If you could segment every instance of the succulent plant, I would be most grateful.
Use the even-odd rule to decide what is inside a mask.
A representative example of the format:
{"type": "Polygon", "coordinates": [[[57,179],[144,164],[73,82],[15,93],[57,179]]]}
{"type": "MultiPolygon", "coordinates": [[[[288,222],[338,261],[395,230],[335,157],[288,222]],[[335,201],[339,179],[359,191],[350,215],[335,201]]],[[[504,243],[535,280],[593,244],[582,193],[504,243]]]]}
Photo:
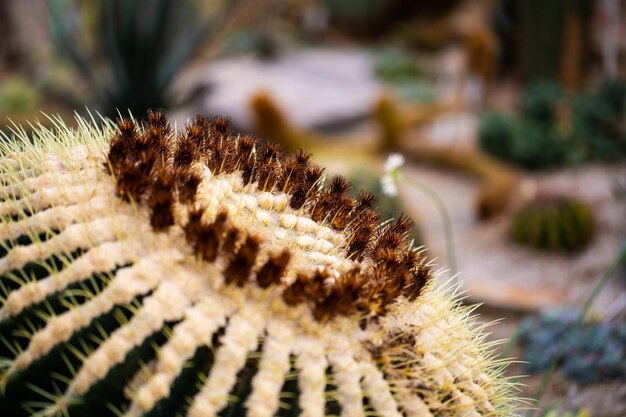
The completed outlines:
{"type": "Polygon", "coordinates": [[[559,133],[553,124],[543,121],[537,121],[529,119],[518,119],[498,113],[488,113],[481,120],[479,128],[479,140],[482,149],[488,153],[503,160],[509,161],[528,169],[538,169],[566,164],[570,158],[569,151],[570,144],[559,133]]]}
{"type": "Polygon", "coordinates": [[[375,75],[392,89],[394,96],[402,100],[433,103],[435,95],[430,82],[426,79],[423,66],[416,58],[405,51],[392,48],[387,48],[375,51],[372,57],[375,75]]]}
{"type": "Polygon", "coordinates": [[[12,78],[7,78],[0,82],[0,113],[25,112],[34,110],[37,106],[40,99],[39,92],[26,80],[16,77],[10,77],[12,78]]]}
{"type": "Polygon", "coordinates": [[[556,117],[557,105],[559,101],[564,99],[564,94],[558,85],[552,82],[545,81],[541,81],[530,84],[523,92],[520,105],[522,115],[529,120],[542,123],[552,123],[556,121],[556,117]]]}
{"type": "Polygon", "coordinates": [[[555,84],[546,82],[535,83],[526,89],[521,100],[521,117],[516,118],[496,112],[487,113],[481,118],[479,130],[479,139],[482,149],[499,158],[510,161],[530,170],[596,160],[618,160],[626,158],[626,83],[619,80],[605,81],[598,89],[567,98],[555,84]]]}
{"type": "Polygon", "coordinates": [[[514,143],[514,125],[516,121],[513,117],[497,112],[488,112],[481,117],[478,132],[479,142],[482,149],[495,157],[505,160],[510,160],[513,153],[514,143]]]}
{"type": "Polygon", "coordinates": [[[583,149],[588,159],[595,160],[618,160],[626,157],[626,83],[618,80],[610,80],[604,82],[597,90],[579,96],[575,101],[573,107],[574,133],[574,139],[583,149]]]}
{"type": "Polygon", "coordinates": [[[257,145],[250,136],[233,134],[226,119],[197,117],[181,133],[173,130],[162,113],[149,113],[147,121],[104,121],[100,127],[80,119],[75,131],[59,123],[55,131],[39,130],[32,139],[19,134],[2,144],[0,209],[3,250],[0,262],[2,301],[0,312],[1,348],[0,415],[51,415],[326,416],[435,416],[507,415],[514,406],[511,383],[502,376],[503,362],[495,362],[467,308],[432,281],[431,268],[405,238],[412,222],[404,216],[381,225],[370,194],[348,197],[349,184],[339,176],[326,181],[322,169],[312,164],[304,151],[286,155],[276,144],[257,145]]]}
{"type": "Polygon", "coordinates": [[[335,0],[323,0],[331,21],[350,32],[359,35],[376,35],[388,28],[394,17],[398,9],[400,1],[396,0],[361,0],[357,1],[335,0]]]}
{"type": "Polygon", "coordinates": [[[514,126],[513,159],[519,165],[529,169],[540,169],[549,167],[566,165],[569,161],[570,157],[571,144],[561,135],[555,126],[532,121],[519,120],[514,126]]]}
{"type": "Polygon", "coordinates": [[[592,240],[594,233],[594,219],[591,209],[583,202],[576,199],[557,195],[543,194],[529,202],[513,217],[512,236],[515,241],[521,244],[538,249],[557,251],[573,251],[583,248],[592,240]]]}
{"type": "Polygon", "coordinates": [[[587,322],[570,332],[578,316],[578,311],[572,310],[551,310],[538,315],[526,318],[520,323],[519,334],[519,340],[523,350],[523,358],[527,372],[534,373],[544,371],[550,368],[555,361],[559,364],[561,372],[569,379],[583,384],[626,379],[626,325],[622,322],[587,322]],[[566,343],[563,349],[560,343],[566,343]]]}
{"type": "Polygon", "coordinates": [[[200,2],[189,0],[102,0],[88,1],[50,0],[50,33],[60,55],[70,64],[76,75],[76,80],[82,79],[100,112],[110,117],[130,111],[134,115],[143,116],[150,107],[168,108],[177,103],[171,91],[177,76],[198,52],[201,47],[205,47],[216,39],[237,20],[242,4],[241,0],[212,1],[209,7],[213,12],[209,18],[204,18],[200,2]]]}
{"type": "Polygon", "coordinates": [[[538,169],[566,164],[571,158],[570,151],[573,144],[568,142],[559,130],[557,124],[558,118],[557,109],[559,101],[564,99],[563,93],[556,84],[548,82],[535,82],[525,89],[520,100],[521,117],[515,117],[497,112],[486,113],[481,119],[479,129],[479,141],[482,149],[495,157],[512,162],[527,169],[538,169]]]}

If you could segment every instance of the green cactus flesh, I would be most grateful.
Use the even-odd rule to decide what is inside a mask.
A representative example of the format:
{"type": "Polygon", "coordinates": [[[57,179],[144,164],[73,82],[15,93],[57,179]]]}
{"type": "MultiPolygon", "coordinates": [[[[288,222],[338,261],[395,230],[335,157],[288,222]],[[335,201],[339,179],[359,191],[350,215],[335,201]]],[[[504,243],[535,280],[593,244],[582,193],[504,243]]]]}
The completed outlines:
{"type": "Polygon", "coordinates": [[[552,196],[542,196],[529,203],[518,212],[513,221],[512,234],[514,241],[527,246],[542,250],[570,252],[584,248],[592,239],[594,231],[594,222],[592,213],[588,206],[581,201],[569,198],[552,196]]]}
{"type": "Polygon", "coordinates": [[[432,284],[430,267],[406,238],[412,224],[406,217],[381,224],[369,194],[348,197],[349,184],[340,177],[326,181],[322,169],[313,165],[305,153],[286,154],[273,144],[258,144],[248,136],[233,134],[224,119],[196,118],[182,132],[173,131],[162,113],[151,113],[146,121],[102,121],[100,127],[79,118],[77,130],[56,121],[56,130],[36,129],[33,139],[19,132],[0,145],[0,239],[3,245],[0,254],[0,415],[7,416],[263,416],[463,416],[508,415],[513,408],[512,383],[502,376],[503,363],[492,360],[491,350],[470,314],[450,293],[432,284]]]}

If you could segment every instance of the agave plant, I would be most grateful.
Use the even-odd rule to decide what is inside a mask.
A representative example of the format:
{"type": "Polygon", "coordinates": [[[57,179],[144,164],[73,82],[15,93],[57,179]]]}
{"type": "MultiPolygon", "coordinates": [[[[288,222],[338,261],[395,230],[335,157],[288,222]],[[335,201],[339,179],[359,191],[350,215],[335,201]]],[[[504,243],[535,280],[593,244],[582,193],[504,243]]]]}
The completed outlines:
{"type": "Polygon", "coordinates": [[[134,115],[143,116],[149,108],[169,108],[172,104],[170,87],[176,76],[202,44],[211,36],[216,36],[228,25],[239,10],[243,0],[220,1],[218,9],[209,21],[204,20],[196,2],[191,0],[101,0],[76,4],[70,0],[50,0],[50,21],[51,33],[61,55],[70,62],[75,71],[86,83],[100,111],[112,117],[130,110],[134,115]],[[89,22],[97,33],[90,33],[86,27],[89,22]],[[94,51],[87,47],[85,37],[91,41],[94,51]]]}
{"type": "Polygon", "coordinates": [[[97,126],[80,119],[76,131],[59,124],[57,131],[38,130],[33,140],[20,134],[3,143],[0,163],[0,236],[4,248],[0,262],[2,301],[0,312],[1,345],[0,404],[1,415],[34,415],[215,416],[364,416],[373,413],[385,417],[416,416],[507,416],[513,408],[512,384],[502,376],[503,363],[494,361],[469,311],[432,280],[434,273],[419,251],[406,240],[412,223],[406,216],[381,224],[371,194],[348,197],[349,184],[339,176],[326,181],[322,168],[312,164],[304,152],[288,154],[273,144],[258,145],[251,137],[232,133],[226,120],[197,118],[182,132],[174,132],[162,113],[151,113],[145,122],[126,119],[97,126]]]}

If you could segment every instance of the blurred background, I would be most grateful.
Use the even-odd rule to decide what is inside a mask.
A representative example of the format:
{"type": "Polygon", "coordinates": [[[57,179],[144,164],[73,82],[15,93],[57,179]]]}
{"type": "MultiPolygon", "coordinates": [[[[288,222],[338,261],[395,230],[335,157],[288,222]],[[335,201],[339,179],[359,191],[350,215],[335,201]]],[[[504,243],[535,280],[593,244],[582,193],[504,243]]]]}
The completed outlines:
{"type": "Polygon", "coordinates": [[[512,376],[529,375],[520,379],[522,396],[539,399],[537,409],[519,412],[527,416],[626,416],[626,0],[0,0],[0,129],[8,133],[21,123],[28,132],[36,121],[51,128],[55,124],[46,115],[58,115],[72,126],[75,115],[144,116],[149,108],[164,108],[179,128],[197,113],[229,116],[237,130],[277,142],[289,149],[305,148],[321,164],[377,195],[384,218],[407,212],[416,222],[413,237],[441,271],[441,285],[459,285],[467,303],[482,303],[478,310],[484,322],[504,318],[488,328],[490,340],[509,339],[495,354],[520,359],[508,372],[512,376]],[[389,154],[404,156],[396,190],[380,184],[389,154]]]}

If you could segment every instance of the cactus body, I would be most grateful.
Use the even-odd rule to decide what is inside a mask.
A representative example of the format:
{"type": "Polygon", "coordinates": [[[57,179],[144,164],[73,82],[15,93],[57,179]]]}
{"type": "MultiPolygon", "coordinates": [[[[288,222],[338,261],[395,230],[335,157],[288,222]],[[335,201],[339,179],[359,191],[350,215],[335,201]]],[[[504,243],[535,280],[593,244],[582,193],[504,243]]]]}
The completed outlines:
{"type": "Polygon", "coordinates": [[[591,211],[585,203],[574,199],[557,196],[539,196],[524,207],[519,211],[513,221],[512,234],[514,240],[518,243],[538,249],[554,251],[572,251],[584,248],[593,239],[594,225],[594,219],[591,211]]]}
{"type": "Polygon", "coordinates": [[[144,123],[127,120],[97,128],[81,120],[76,131],[59,124],[56,131],[39,130],[33,142],[19,134],[3,145],[1,166],[0,236],[4,247],[0,264],[2,303],[0,317],[2,363],[0,405],[1,415],[73,415],[302,416],[364,416],[371,413],[385,417],[502,415],[511,411],[510,383],[501,377],[501,366],[494,363],[466,309],[444,291],[430,284],[430,268],[404,238],[412,223],[403,217],[381,226],[370,195],[348,198],[348,183],[338,177],[324,183],[322,169],[311,164],[305,153],[285,154],[277,146],[256,144],[250,137],[232,134],[226,120],[197,118],[182,132],[174,132],[161,113],[152,113],[144,123]]]}

